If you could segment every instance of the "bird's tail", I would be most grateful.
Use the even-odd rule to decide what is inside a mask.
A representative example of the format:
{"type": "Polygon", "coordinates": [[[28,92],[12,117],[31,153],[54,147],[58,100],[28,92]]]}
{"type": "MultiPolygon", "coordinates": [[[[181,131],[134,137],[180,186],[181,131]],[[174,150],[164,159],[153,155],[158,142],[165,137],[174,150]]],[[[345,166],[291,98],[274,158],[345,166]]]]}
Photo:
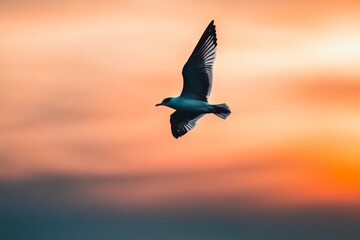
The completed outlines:
{"type": "Polygon", "coordinates": [[[223,119],[226,119],[231,113],[231,111],[228,105],[224,103],[223,104],[219,104],[211,105],[213,109],[212,108],[212,113],[213,113],[217,116],[223,119]]]}

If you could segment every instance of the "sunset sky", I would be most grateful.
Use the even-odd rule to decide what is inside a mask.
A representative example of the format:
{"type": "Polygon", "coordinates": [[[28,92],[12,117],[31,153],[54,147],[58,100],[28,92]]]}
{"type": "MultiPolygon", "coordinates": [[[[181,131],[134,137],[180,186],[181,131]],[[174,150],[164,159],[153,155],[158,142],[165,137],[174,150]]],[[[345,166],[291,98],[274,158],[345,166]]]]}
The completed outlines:
{"type": "MultiPolygon", "coordinates": [[[[72,218],[71,211],[92,214],[93,224],[98,225],[97,214],[115,213],[133,219],[128,228],[123,226],[123,233],[143,219],[167,215],[188,212],[190,219],[224,216],[231,218],[259,216],[264,230],[272,228],[267,223],[279,218],[294,219],[303,211],[312,213],[302,215],[302,222],[325,218],[329,215],[335,220],[341,215],[344,223],[360,224],[360,1],[289,1],[281,0],[229,1],[100,1],[95,0],[33,1],[0,1],[0,216],[0,223],[5,223],[4,237],[24,239],[22,235],[9,230],[29,226],[31,216],[36,216],[41,224],[61,212],[71,212],[62,220],[53,220],[48,235],[59,225],[67,229],[67,218],[72,218]],[[195,129],[179,139],[172,138],[169,120],[172,109],[153,107],[164,98],[180,94],[182,86],[181,69],[211,19],[215,20],[218,41],[217,56],[214,66],[213,91],[208,102],[215,103],[227,102],[233,113],[226,121],[210,115],[201,119],[195,129]]],[[[174,222],[164,239],[210,239],[206,227],[196,236],[180,237],[176,234],[192,227],[186,224],[180,229],[174,222]]],[[[215,239],[237,239],[237,230],[230,229],[226,238],[221,235],[225,228],[218,225],[215,239]]],[[[270,239],[251,233],[252,226],[245,218],[249,239],[270,239]]],[[[303,226],[301,239],[317,239],[303,226]]],[[[63,238],[56,234],[51,239],[83,239],[78,235],[67,235],[63,238]]],[[[329,224],[321,225],[321,233],[333,229],[335,224],[329,220],[329,224]]],[[[129,234],[127,239],[145,239],[142,235],[129,234]]],[[[357,239],[352,234],[343,236],[333,239],[357,239]]],[[[277,228],[273,239],[296,239],[278,236],[277,228]]],[[[119,239],[115,232],[106,239],[119,239]]],[[[163,239],[149,229],[154,239],[163,239]]],[[[108,228],[99,224],[100,232],[108,228]]]]}

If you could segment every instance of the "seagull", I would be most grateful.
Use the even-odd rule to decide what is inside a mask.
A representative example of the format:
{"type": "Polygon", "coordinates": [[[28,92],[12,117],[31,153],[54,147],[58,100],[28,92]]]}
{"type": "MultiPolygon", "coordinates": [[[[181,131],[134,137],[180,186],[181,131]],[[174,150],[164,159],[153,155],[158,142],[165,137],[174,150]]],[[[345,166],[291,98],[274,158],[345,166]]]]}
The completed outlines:
{"type": "Polygon", "coordinates": [[[225,120],[231,113],[229,106],[225,103],[219,104],[209,104],[207,100],[211,92],[213,75],[212,71],[216,53],[217,42],[216,31],[213,19],[207,27],[182,70],[183,80],[183,88],[179,97],[169,97],[162,100],[164,101],[154,106],[166,106],[176,110],[170,117],[171,128],[172,134],[176,139],[182,136],[195,127],[197,121],[206,114],[211,113],[225,120]]]}

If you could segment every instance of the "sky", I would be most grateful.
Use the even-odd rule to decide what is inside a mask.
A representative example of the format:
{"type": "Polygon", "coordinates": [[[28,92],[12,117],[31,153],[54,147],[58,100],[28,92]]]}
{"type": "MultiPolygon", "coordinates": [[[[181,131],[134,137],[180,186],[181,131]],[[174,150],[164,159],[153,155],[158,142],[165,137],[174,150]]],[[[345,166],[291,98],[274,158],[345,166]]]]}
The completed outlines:
{"type": "Polygon", "coordinates": [[[4,238],[23,239],[29,233],[36,239],[104,239],[117,239],[121,236],[127,239],[237,239],[241,236],[245,239],[298,239],[333,239],[355,239],[359,232],[355,227],[360,221],[360,5],[357,1],[287,1],[283,0],[229,1],[99,1],[95,0],[33,1],[0,1],[0,213],[4,238]],[[193,130],[177,140],[171,136],[169,117],[173,109],[153,107],[164,98],[180,94],[182,86],[181,70],[207,25],[215,19],[218,42],[212,93],[209,99],[211,103],[227,103],[233,112],[226,121],[210,115],[201,119],[193,130]],[[135,230],[140,225],[144,232],[135,230]]]}

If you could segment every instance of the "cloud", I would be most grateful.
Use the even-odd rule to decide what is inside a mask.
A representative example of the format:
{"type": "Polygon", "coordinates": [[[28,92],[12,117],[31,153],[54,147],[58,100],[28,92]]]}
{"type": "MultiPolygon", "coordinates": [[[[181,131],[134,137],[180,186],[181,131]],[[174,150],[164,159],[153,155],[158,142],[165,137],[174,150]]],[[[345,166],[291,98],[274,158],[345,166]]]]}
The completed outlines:
{"type": "MultiPolygon", "coordinates": [[[[69,207],[73,204],[78,207],[85,206],[90,207],[94,205],[106,206],[110,202],[114,207],[127,208],[138,207],[147,203],[145,199],[137,199],[138,203],[130,201],[132,197],[136,197],[137,191],[143,191],[148,192],[148,197],[159,196],[164,194],[171,198],[171,195],[178,196],[181,192],[187,194],[189,191],[195,193],[194,198],[199,197],[204,204],[212,199],[206,199],[206,192],[197,196],[196,190],[205,187],[202,182],[212,179],[221,179],[227,176],[239,176],[239,180],[266,172],[276,169],[285,167],[281,165],[254,163],[252,164],[240,164],[217,168],[209,169],[169,171],[163,172],[153,172],[133,174],[101,175],[85,175],[43,174],[31,176],[20,180],[4,180],[0,182],[1,206],[6,208],[7,205],[24,206],[28,206],[69,207]],[[109,188],[117,192],[120,199],[111,199],[102,196],[102,190],[109,188]],[[199,185],[194,190],[183,188],[183,183],[193,182],[194,186],[199,185]],[[179,189],[179,193],[174,193],[169,185],[179,189]],[[95,199],[98,198],[98,202],[92,202],[89,198],[95,199]],[[82,199],[87,199],[86,203],[82,199]]],[[[176,208],[179,199],[170,206],[176,208]]],[[[240,189],[239,195],[244,190],[245,196],[247,193],[246,187],[242,190],[240,189]]],[[[216,188],[209,192],[216,194],[216,188]]],[[[153,207],[161,207],[158,204],[154,203],[153,207]]],[[[234,197],[233,196],[224,196],[223,199],[234,197]]],[[[193,200],[191,196],[187,201],[191,202],[193,200]]]]}

